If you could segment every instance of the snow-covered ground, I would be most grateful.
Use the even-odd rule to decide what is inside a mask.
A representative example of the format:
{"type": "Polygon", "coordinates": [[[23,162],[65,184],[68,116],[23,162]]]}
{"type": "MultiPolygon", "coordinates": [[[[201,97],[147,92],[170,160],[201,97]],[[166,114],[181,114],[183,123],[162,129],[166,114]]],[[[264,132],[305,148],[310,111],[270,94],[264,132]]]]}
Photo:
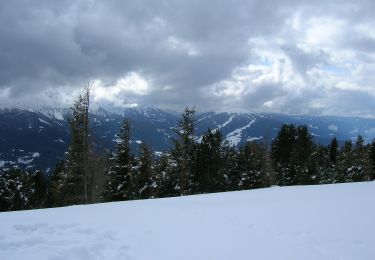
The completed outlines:
{"type": "Polygon", "coordinates": [[[0,259],[118,259],[203,260],[236,259],[273,260],[277,259],[294,260],[339,260],[350,259],[371,260],[375,259],[375,182],[316,186],[278,187],[256,190],[153,200],[112,203],[51,209],[4,213],[0,213],[0,259]]]}

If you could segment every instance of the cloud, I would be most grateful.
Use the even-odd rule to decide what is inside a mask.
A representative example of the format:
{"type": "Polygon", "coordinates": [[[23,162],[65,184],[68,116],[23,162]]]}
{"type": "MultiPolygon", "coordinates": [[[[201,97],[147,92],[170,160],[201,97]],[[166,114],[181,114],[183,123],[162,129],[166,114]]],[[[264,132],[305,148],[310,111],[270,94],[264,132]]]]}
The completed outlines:
{"type": "Polygon", "coordinates": [[[135,104],[153,105],[173,109],[181,109],[187,105],[195,105],[200,110],[248,110],[295,113],[341,114],[366,113],[375,115],[370,109],[375,100],[375,31],[373,27],[375,6],[374,1],[296,1],[292,0],[268,1],[250,0],[218,1],[150,1],[106,1],[90,0],[78,1],[64,0],[59,2],[22,0],[0,2],[0,103],[4,105],[23,105],[28,106],[36,104],[68,106],[88,81],[95,81],[94,99],[98,102],[111,102],[120,107],[135,104]]]}

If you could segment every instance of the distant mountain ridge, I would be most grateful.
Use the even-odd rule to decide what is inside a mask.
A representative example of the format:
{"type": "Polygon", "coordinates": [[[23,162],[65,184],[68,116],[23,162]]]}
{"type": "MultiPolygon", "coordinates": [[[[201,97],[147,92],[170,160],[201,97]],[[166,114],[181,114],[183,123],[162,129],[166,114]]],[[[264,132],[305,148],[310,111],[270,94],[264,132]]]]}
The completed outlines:
{"type": "MultiPolygon", "coordinates": [[[[70,141],[70,134],[68,121],[71,111],[67,108],[57,108],[46,107],[34,109],[8,108],[0,108],[0,168],[8,168],[16,166],[23,168],[37,168],[47,172],[53,168],[58,159],[62,159],[70,141]]],[[[269,142],[275,137],[282,123],[292,123],[297,125],[306,124],[318,143],[327,144],[335,136],[342,142],[348,139],[355,139],[358,134],[362,134],[367,142],[371,141],[375,135],[375,119],[331,116],[289,115],[265,113],[242,113],[209,112],[197,114],[195,135],[198,142],[207,129],[219,129],[227,140],[233,145],[238,147],[247,141],[258,140],[269,142]]],[[[109,110],[98,106],[90,111],[92,133],[91,138],[98,150],[109,149],[114,149],[115,141],[115,135],[118,131],[124,118],[128,118],[132,126],[132,135],[131,144],[134,152],[136,153],[140,143],[145,142],[156,152],[166,151],[172,144],[172,140],[175,135],[173,129],[180,117],[155,107],[144,107],[109,110]]]]}

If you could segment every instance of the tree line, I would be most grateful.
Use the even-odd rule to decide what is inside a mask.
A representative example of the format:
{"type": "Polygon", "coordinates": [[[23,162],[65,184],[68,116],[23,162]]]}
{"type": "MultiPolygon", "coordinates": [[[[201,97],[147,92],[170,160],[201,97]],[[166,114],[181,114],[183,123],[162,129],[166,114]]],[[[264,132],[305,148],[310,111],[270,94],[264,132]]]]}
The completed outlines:
{"type": "Polygon", "coordinates": [[[218,130],[207,129],[199,142],[195,136],[195,109],[186,108],[174,130],[176,134],[171,148],[160,156],[156,156],[147,144],[141,143],[137,157],[133,154],[130,147],[131,131],[131,122],[125,118],[116,138],[116,150],[97,155],[94,144],[90,143],[89,112],[90,88],[86,88],[84,94],[77,99],[72,109],[72,116],[70,123],[72,138],[64,160],[58,162],[52,173],[48,176],[39,171],[29,172],[16,168],[4,170],[0,174],[0,211],[41,208],[93,203],[167,197],[196,194],[253,189],[278,185],[282,186],[324,184],[375,180],[375,141],[366,145],[361,135],[353,142],[348,140],[341,147],[335,137],[328,146],[315,143],[313,137],[309,132],[307,126],[282,125],[277,137],[269,144],[258,141],[247,142],[237,149],[229,144],[218,130]]]}

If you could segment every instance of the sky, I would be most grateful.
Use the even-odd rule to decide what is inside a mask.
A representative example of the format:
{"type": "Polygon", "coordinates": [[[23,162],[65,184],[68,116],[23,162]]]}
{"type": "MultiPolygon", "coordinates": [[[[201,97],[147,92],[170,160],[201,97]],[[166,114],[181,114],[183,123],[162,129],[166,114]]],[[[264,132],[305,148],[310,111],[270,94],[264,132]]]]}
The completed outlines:
{"type": "Polygon", "coordinates": [[[199,0],[162,0],[114,1],[84,0],[80,1],[16,0],[0,2],[0,106],[70,106],[88,82],[93,84],[92,98],[96,103],[110,104],[119,108],[133,106],[153,106],[175,110],[194,105],[198,111],[248,111],[277,112],[293,114],[309,114],[375,116],[375,0],[342,1],[332,0],[297,1],[289,0],[268,1],[264,0],[199,0]]]}

